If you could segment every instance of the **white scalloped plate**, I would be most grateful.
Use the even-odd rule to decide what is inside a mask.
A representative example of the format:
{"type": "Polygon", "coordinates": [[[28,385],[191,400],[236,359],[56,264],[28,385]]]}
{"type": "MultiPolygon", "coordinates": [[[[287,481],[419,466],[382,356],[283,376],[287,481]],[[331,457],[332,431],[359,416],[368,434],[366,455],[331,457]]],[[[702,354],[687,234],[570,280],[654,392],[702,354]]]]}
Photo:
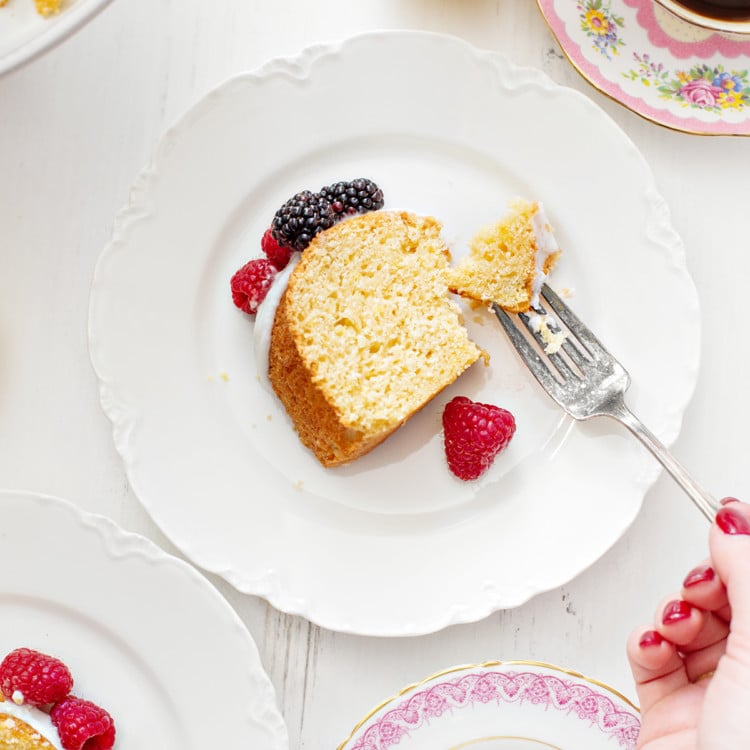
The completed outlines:
{"type": "Polygon", "coordinates": [[[624,134],[587,98],[453,37],[415,32],[365,34],[339,44],[317,47],[229,81],[205,97],[167,133],[115,224],[113,239],[100,258],[92,287],[89,329],[90,353],[101,385],[101,398],[135,493],[162,529],[193,562],[223,576],[239,590],[265,597],[282,611],[300,614],[330,629],[376,635],[412,635],[479,618],[568,581],[606,551],[632,521],[658,468],[625,434],[606,423],[574,428],[531,380],[489,315],[468,314],[472,334],[492,353],[493,367],[475,366],[380,448],[348,467],[324,471],[299,443],[281,406],[258,383],[252,343],[252,320],[232,306],[228,285],[232,272],[259,251],[259,239],[278,206],[293,192],[364,174],[382,184],[388,205],[440,216],[457,255],[476,228],[504,213],[508,199],[521,194],[544,201],[566,253],[553,280],[558,287],[576,287],[575,305],[631,369],[633,376],[632,405],[664,440],[674,440],[697,374],[699,317],[695,291],[685,268],[683,251],[644,160],[624,134]],[[463,484],[448,472],[442,454],[440,415],[444,402],[458,392],[510,408],[519,422],[516,437],[481,482],[463,484]],[[642,300],[669,300],[670,317],[661,328],[642,300]]]}
{"type": "Polygon", "coordinates": [[[75,33],[109,4],[113,0],[68,0],[63,10],[57,15],[47,18],[41,17],[35,10],[34,0],[9,0],[8,4],[0,9],[0,76],[32,60],[51,49],[75,33]]]}
{"type": "Polygon", "coordinates": [[[721,33],[697,26],[677,17],[652,0],[537,0],[539,7],[566,55],[580,74],[598,89],[646,119],[679,131],[707,135],[750,135],[750,34],[721,33]]]}
{"type": "Polygon", "coordinates": [[[116,750],[151,747],[163,750],[202,750],[213,747],[250,747],[284,750],[288,747],[286,728],[276,706],[273,688],[261,665],[254,641],[236,614],[209,582],[189,565],[167,554],[143,537],[123,531],[106,518],[82,512],[61,499],[5,490],[0,496],[0,657],[22,645],[62,658],[73,674],[75,694],[101,705],[113,715],[117,731],[116,750]]]}
{"type": "Polygon", "coordinates": [[[357,724],[349,737],[339,746],[338,750],[429,750],[437,747],[453,750],[597,750],[635,750],[640,724],[638,709],[620,693],[598,681],[587,678],[577,672],[537,662],[509,661],[456,667],[443,671],[407,688],[384,702],[357,724]]]}

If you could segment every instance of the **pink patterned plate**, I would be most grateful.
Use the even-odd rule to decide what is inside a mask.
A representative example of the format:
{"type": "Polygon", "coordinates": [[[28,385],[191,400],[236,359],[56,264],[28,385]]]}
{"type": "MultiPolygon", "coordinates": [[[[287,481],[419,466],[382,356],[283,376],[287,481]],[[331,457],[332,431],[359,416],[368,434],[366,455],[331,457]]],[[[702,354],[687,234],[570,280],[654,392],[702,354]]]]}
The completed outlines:
{"type": "Polygon", "coordinates": [[[379,706],[359,723],[337,750],[465,750],[469,748],[482,750],[635,750],[640,724],[638,709],[617,691],[575,672],[536,662],[510,661],[458,667],[443,671],[405,689],[379,706]]]}
{"type": "Polygon", "coordinates": [[[750,34],[723,34],[693,25],[673,15],[652,0],[537,0],[539,7],[566,55],[581,75],[601,91],[647,119],[670,128],[694,134],[732,135],[750,135],[750,34]]]}

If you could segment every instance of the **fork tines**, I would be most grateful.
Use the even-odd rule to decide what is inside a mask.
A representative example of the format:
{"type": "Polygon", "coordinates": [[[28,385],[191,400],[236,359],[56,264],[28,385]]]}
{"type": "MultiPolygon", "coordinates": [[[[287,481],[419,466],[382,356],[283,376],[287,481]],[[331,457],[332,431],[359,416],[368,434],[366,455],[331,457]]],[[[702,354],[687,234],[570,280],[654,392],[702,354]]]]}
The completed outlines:
{"type": "Polygon", "coordinates": [[[496,304],[492,308],[514,346],[543,386],[549,390],[553,385],[552,380],[567,382],[585,379],[587,371],[606,362],[615,364],[616,360],[603,346],[597,338],[546,283],[541,289],[541,296],[555,315],[550,315],[543,306],[536,307],[531,314],[519,313],[517,318],[529,334],[528,338],[514,322],[514,318],[496,304]],[[544,325],[555,336],[563,339],[559,346],[552,346],[542,333],[544,325]],[[558,321],[562,322],[566,330],[561,330],[558,321]]]}
{"type": "Polygon", "coordinates": [[[716,502],[671,455],[664,445],[638,420],[625,404],[624,395],[630,383],[628,372],[602,345],[594,335],[555,293],[545,283],[540,294],[553,313],[548,313],[543,309],[534,312],[540,317],[535,321],[525,314],[511,316],[495,303],[492,308],[515,348],[541,386],[575,420],[584,420],[598,416],[607,416],[620,422],[651,451],[709,520],[713,520],[719,507],[716,502]],[[556,316],[566,328],[567,337],[561,342],[561,331],[549,332],[550,318],[556,316]]]}
{"type": "Polygon", "coordinates": [[[554,313],[591,357],[596,357],[597,353],[605,353],[610,359],[612,355],[608,353],[601,343],[591,331],[547,284],[543,284],[541,295],[550,306],[554,313]]]}

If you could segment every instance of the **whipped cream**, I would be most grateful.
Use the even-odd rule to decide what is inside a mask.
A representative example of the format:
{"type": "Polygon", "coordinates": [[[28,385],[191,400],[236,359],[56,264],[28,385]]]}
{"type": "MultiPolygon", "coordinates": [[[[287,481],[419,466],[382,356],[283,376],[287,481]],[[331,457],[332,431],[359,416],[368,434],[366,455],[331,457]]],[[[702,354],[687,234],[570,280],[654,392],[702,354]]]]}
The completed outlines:
{"type": "Polygon", "coordinates": [[[264,300],[259,304],[256,313],[253,336],[256,365],[260,382],[263,387],[274,393],[268,376],[271,335],[277,308],[286,289],[292,272],[300,260],[301,253],[295,251],[286,267],[275,276],[264,300]]]}
{"type": "Polygon", "coordinates": [[[0,701],[0,713],[5,715],[0,722],[10,722],[19,719],[24,722],[46,739],[57,750],[63,750],[58,733],[49,715],[35,706],[24,704],[18,705],[11,700],[0,701]]]}
{"type": "Polygon", "coordinates": [[[535,274],[532,285],[531,307],[539,307],[539,297],[542,287],[548,275],[544,272],[544,265],[549,257],[560,250],[559,246],[552,232],[551,227],[542,204],[538,203],[538,209],[531,218],[531,222],[535,235],[536,244],[535,265],[535,274]]]}

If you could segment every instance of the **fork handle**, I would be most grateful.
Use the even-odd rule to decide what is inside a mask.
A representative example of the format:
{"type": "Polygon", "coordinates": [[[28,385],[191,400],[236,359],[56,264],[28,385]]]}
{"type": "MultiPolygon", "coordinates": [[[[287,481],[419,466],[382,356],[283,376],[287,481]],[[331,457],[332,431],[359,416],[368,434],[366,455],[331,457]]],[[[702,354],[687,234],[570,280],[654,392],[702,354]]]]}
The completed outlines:
{"type": "Polygon", "coordinates": [[[621,402],[612,409],[610,415],[626,426],[652,453],[711,523],[720,507],[714,498],[702,488],[653,433],[648,430],[632,412],[621,402]]]}

